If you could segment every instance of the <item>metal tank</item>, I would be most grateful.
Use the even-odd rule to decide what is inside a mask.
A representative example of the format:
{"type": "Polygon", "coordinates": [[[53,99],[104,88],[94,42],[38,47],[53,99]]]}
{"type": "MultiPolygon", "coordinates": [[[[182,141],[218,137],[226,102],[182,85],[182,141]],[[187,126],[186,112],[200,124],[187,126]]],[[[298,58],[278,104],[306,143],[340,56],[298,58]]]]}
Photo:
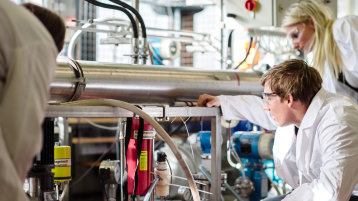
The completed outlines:
{"type": "Polygon", "coordinates": [[[171,104],[175,102],[188,101],[196,101],[200,94],[207,93],[213,95],[239,95],[246,94],[261,95],[263,88],[259,83],[260,75],[257,73],[251,73],[223,70],[207,70],[183,67],[177,68],[176,67],[140,65],[103,63],[82,61],[69,60],[65,62],[59,62],[56,71],[56,75],[51,85],[51,102],[64,102],[73,100],[103,98],[120,100],[132,103],[167,103],[171,104]]]}

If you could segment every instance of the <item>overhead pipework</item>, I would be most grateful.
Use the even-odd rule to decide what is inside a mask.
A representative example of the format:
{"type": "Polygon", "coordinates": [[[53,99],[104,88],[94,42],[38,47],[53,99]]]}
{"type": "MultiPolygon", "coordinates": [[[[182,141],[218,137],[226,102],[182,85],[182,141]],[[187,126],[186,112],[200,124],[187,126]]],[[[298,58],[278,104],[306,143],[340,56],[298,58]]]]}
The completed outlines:
{"type": "Polygon", "coordinates": [[[116,99],[132,103],[166,103],[172,104],[176,102],[194,102],[201,94],[206,93],[214,95],[261,95],[263,88],[260,84],[260,75],[256,72],[251,73],[226,70],[208,70],[188,68],[158,67],[145,65],[113,64],[83,61],[73,62],[58,62],[55,79],[51,84],[51,95],[50,102],[64,102],[72,100],[94,99],[97,98],[116,99]]]}

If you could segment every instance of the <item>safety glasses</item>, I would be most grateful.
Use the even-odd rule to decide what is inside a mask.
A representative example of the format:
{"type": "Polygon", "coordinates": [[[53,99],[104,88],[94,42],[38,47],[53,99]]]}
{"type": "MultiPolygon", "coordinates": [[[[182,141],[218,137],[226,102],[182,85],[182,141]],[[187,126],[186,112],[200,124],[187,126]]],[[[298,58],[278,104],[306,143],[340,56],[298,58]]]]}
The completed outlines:
{"type": "Polygon", "coordinates": [[[264,103],[268,104],[270,105],[272,101],[271,96],[276,95],[278,95],[282,93],[278,91],[275,92],[272,92],[268,93],[264,92],[262,93],[262,97],[264,101],[264,103]]]}

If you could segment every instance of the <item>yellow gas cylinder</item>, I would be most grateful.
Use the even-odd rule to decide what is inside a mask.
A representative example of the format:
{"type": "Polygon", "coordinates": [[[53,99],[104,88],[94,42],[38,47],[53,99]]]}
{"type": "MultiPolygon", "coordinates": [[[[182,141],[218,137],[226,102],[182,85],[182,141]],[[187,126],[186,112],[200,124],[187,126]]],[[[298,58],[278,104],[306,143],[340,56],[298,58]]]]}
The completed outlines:
{"type": "Polygon", "coordinates": [[[54,149],[54,160],[55,166],[52,170],[52,171],[54,174],[54,180],[57,182],[63,182],[70,181],[71,179],[71,147],[69,146],[55,146],[54,149]]]}

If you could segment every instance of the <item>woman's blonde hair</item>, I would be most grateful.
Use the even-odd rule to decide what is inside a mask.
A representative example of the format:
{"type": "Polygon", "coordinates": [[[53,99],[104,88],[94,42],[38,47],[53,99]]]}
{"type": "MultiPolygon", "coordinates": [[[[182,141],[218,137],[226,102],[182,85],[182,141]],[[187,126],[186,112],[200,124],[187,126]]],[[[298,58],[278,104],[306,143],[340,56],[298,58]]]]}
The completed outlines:
{"type": "Polygon", "coordinates": [[[307,22],[310,18],[313,21],[315,30],[314,41],[314,46],[313,51],[314,55],[313,60],[313,66],[323,75],[324,71],[324,67],[326,60],[329,67],[333,74],[337,77],[342,70],[341,67],[342,62],[341,58],[341,54],[334,39],[332,31],[332,27],[335,20],[332,16],[329,9],[325,5],[314,0],[302,0],[298,2],[293,4],[292,4],[286,12],[285,16],[282,22],[282,26],[285,27],[291,26],[298,23],[307,22]]]}

